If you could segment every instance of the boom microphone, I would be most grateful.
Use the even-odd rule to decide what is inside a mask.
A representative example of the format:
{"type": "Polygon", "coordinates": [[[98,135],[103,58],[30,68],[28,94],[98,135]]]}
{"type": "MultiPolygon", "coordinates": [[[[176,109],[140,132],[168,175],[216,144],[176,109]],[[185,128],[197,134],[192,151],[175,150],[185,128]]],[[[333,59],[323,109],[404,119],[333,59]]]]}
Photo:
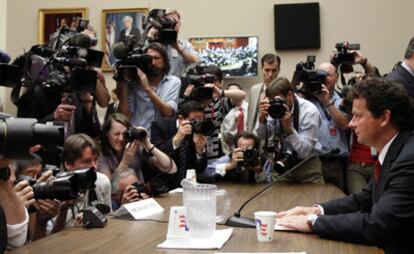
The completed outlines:
{"type": "Polygon", "coordinates": [[[112,48],[111,52],[114,57],[118,59],[125,59],[128,55],[128,50],[126,46],[123,42],[116,42],[112,47],[112,48]]]}
{"type": "Polygon", "coordinates": [[[293,167],[277,177],[274,182],[271,183],[255,194],[250,198],[242,204],[238,211],[231,217],[226,221],[225,225],[233,227],[254,228],[256,227],[255,220],[251,218],[243,217],[242,218],[240,214],[243,208],[251,201],[268,189],[277,183],[281,179],[288,174],[291,173],[302,165],[306,162],[313,158],[320,156],[326,155],[337,154],[339,151],[339,149],[334,149],[330,151],[325,153],[319,153],[315,155],[308,156],[293,167]]]}

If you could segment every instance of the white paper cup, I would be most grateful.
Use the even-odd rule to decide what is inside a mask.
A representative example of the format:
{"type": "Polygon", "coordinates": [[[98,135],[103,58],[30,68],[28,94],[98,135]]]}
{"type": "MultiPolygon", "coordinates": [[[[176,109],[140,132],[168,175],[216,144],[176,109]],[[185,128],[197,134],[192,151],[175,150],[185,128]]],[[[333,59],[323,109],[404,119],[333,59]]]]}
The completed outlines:
{"type": "Polygon", "coordinates": [[[170,208],[170,212],[168,228],[167,239],[185,239],[189,237],[189,231],[187,223],[187,212],[185,207],[183,206],[174,206],[170,208]]]}
{"type": "Polygon", "coordinates": [[[188,179],[195,183],[197,182],[196,173],[195,169],[187,169],[186,174],[186,179],[188,179]]]}
{"type": "Polygon", "coordinates": [[[273,240],[274,227],[275,225],[276,212],[268,211],[258,211],[254,213],[257,232],[257,237],[259,242],[269,242],[273,240]]]}

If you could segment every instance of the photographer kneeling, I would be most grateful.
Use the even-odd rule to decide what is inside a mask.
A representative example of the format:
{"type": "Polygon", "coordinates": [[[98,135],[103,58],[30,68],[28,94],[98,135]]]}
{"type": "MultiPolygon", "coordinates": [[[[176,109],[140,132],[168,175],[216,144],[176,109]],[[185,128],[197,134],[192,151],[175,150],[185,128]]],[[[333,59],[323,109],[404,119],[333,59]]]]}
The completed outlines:
{"type": "Polygon", "coordinates": [[[271,82],[266,91],[266,96],[261,102],[259,108],[260,112],[257,133],[260,139],[265,139],[265,145],[264,150],[274,161],[274,168],[277,172],[282,173],[298,164],[300,160],[307,159],[307,162],[286,176],[283,180],[305,183],[324,183],[322,175],[321,164],[318,157],[311,157],[320,151],[320,144],[318,143],[321,120],[318,110],[312,103],[295,95],[291,83],[285,78],[280,77],[271,82]]]}
{"type": "Polygon", "coordinates": [[[271,182],[271,166],[270,162],[261,158],[259,154],[259,141],[256,135],[246,132],[240,132],[235,138],[235,143],[234,147],[236,147],[231,155],[225,155],[207,166],[207,170],[213,174],[220,175],[224,181],[243,182],[271,182]]]}

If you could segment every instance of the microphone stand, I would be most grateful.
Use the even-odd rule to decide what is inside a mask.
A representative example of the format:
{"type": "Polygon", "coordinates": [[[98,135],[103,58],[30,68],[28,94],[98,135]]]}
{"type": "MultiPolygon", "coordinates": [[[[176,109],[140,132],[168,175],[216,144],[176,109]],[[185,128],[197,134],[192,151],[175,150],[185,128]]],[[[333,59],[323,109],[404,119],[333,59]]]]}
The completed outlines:
{"type": "Polygon", "coordinates": [[[295,170],[306,162],[315,157],[328,154],[332,154],[333,153],[331,150],[330,152],[313,155],[309,156],[301,161],[296,165],[282,174],[277,177],[274,182],[271,183],[255,194],[250,198],[242,204],[238,211],[231,217],[226,221],[225,225],[233,227],[251,228],[255,228],[256,226],[254,218],[242,217],[240,214],[243,208],[251,201],[271,187],[275,185],[282,178],[288,174],[292,173],[295,170]]]}

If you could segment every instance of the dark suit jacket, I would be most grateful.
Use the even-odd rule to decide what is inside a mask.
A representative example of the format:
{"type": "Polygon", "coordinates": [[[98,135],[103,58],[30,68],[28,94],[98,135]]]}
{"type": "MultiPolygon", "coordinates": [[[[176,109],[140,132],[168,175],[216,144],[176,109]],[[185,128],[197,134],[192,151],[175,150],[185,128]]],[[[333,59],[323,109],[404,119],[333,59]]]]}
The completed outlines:
{"type": "MultiPolygon", "coordinates": [[[[134,35],[135,37],[135,42],[136,40],[135,47],[139,41],[141,37],[141,36],[140,32],[138,28],[132,27],[130,33],[130,35],[134,35]]],[[[120,32],[120,36],[118,42],[123,42],[125,41],[125,37],[126,29],[124,29],[120,32]]]]}
{"type": "MultiPolygon", "coordinates": [[[[164,152],[168,155],[177,163],[179,159],[179,149],[174,150],[172,143],[172,139],[177,132],[176,117],[170,118],[161,118],[153,122],[151,126],[151,139],[152,143],[156,145],[160,150],[164,152]]],[[[190,139],[187,158],[186,163],[186,169],[195,169],[198,177],[201,172],[206,168],[207,164],[207,160],[205,156],[199,160],[196,155],[194,142],[190,139]]],[[[175,188],[179,186],[182,179],[175,179],[179,173],[171,175],[170,184],[170,188],[175,188]]]]}
{"type": "Polygon", "coordinates": [[[405,68],[400,65],[397,68],[388,75],[387,75],[386,79],[391,80],[398,82],[403,85],[406,89],[408,93],[411,98],[414,98],[414,78],[405,68]]]}
{"type": "Polygon", "coordinates": [[[361,192],[336,200],[322,204],[325,214],[317,219],[314,225],[314,232],[323,237],[355,243],[376,245],[385,250],[385,253],[414,253],[414,234],[412,233],[414,226],[414,132],[406,131],[402,131],[395,139],[390,146],[382,166],[379,182],[376,183],[372,180],[361,192]]]}

